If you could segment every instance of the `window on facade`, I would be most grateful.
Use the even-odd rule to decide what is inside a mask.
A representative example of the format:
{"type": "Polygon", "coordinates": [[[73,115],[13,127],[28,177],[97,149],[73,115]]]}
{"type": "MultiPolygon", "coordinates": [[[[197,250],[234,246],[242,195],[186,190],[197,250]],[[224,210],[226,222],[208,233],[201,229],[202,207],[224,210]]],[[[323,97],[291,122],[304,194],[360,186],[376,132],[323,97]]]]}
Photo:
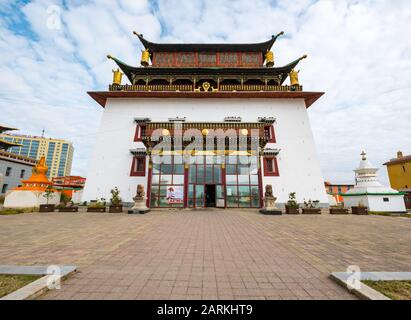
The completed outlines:
{"type": "Polygon", "coordinates": [[[12,169],[11,167],[7,167],[6,170],[5,176],[10,176],[12,169]]]}
{"type": "Polygon", "coordinates": [[[143,156],[138,157],[138,156],[133,157],[133,158],[130,176],[145,176],[145,168],[146,158],[143,156]]]}
{"type": "Polygon", "coordinates": [[[20,178],[24,178],[25,172],[25,171],[26,170],[22,169],[20,174],[20,178]]]}
{"type": "Polygon", "coordinates": [[[150,200],[150,207],[184,207],[184,164],[180,161],[176,161],[173,157],[163,163],[159,164],[154,163],[152,171],[151,189],[150,200]]]}
{"type": "Polygon", "coordinates": [[[264,129],[264,133],[265,137],[268,141],[270,143],[275,143],[276,141],[275,136],[274,129],[273,125],[269,125],[271,126],[266,126],[264,129]]]}
{"type": "Polygon", "coordinates": [[[146,126],[143,124],[137,124],[135,134],[134,141],[142,141],[142,138],[145,134],[146,130],[146,126]]]}
{"type": "Polygon", "coordinates": [[[263,161],[264,171],[264,175],[267,176],[279,176],[278,164],[277,161],[276,157],[265,157],[263,161]]]}
{"type": "Polygon", "coordinates": [[[257,162],[257,157],[248,157],[248,160],[242,162],[241,157],[233,156],[229,156],[226,162],[226,200],[227,198],[226,207],[260,207],[260,195],[257,162]]]}
{"type": "Polygon", "coordinates": [[[4,193],[2,194],[6,193],[8,186],[8,184],[3,184],[2,188],[1,193],[4,193]]]}

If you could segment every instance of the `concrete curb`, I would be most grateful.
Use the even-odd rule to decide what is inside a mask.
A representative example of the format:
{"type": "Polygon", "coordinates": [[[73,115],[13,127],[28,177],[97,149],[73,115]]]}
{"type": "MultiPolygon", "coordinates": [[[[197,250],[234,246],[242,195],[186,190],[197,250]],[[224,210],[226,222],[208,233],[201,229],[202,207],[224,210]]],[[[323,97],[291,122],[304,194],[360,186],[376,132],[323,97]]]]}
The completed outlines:
{"type": "Polygon", "coordinates": [[[381,293],[366,285],[362,281],[368,280],[371,281],[411,281],[411,272],[360,272],[360,284],[359,288],[352,288],[348,283],[349,278],[353,276],[353,273],[339,272],[334,272],[330,274],[330,278],[347,289],[358,297],[363,300],[392,300],[381,293]]]}
{"type": "Polygon", "coordinates": [[[43,294],[49,290],[48,284],[53,280],[63,280],[72,274],[76,272],[77,268],[76,266],[55,266],[59,268],[61,272],[56,279],[54,274],[48,274],[48,266],[0,266],[0,274],[19,275],[43,275],[45,276],[1,298],[0,300],[25,300],[32,299],[39,296],[43,294]]]}

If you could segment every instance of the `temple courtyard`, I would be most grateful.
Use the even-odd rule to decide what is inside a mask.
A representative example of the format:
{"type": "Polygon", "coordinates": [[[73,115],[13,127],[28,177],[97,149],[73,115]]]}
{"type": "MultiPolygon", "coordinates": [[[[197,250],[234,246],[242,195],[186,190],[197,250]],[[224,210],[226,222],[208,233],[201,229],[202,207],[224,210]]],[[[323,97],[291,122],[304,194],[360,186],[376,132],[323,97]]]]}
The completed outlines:
{"type": "Polygon", "coordinates": [[[356,299],[351,294],[328,278],[332,271],[345,271],[349,265],[357,265],[364,271],[411,271],[411,219],[380,216],[334,216],[327,214],[319,216],[264,216],[253,210],[213,210],[184,211],[154,210],[145,215],[137,215],[98,213],[34,213],[0,217],[0,265],[76,265],[79,271],[63,283],[61,290],[50,291],[39,299],[356,299]]]}

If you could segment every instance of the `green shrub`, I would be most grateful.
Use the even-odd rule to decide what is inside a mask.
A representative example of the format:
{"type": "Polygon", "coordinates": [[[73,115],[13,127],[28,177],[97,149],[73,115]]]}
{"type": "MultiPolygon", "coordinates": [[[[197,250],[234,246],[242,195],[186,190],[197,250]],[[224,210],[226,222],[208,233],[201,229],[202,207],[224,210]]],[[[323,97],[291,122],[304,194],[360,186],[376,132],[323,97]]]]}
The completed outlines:
{"type": "Polygon", "coordinates": [[[97,200],[88,204],[88,207],[91,208],[104,208],[106,204],[104,198],[101,198],[99,201],[97,198],[97,200]]]}
{"type": "Polygon", "coordinates": [[[289,195],[289,199],[287,203],[287,206],[291,208],[294,208],[298,209],[299,207],[298,203],[296,201],[296,194],[295,192],[291,192],[289,195]]]}
{"type": "Polygon", "coordinates": [[[21,209],[5,209],[0,211],[0,215],[13,215],[25,213],[25,211],[21,209]]]}
{"type": "Polygon", "coordinates": [[[110,201],[112,205],[120,205],[122,201],[121,197],[119,196],[120,192],[118,188],[116,187],[110,191],[111,195],[112,195],[110,201]]]}

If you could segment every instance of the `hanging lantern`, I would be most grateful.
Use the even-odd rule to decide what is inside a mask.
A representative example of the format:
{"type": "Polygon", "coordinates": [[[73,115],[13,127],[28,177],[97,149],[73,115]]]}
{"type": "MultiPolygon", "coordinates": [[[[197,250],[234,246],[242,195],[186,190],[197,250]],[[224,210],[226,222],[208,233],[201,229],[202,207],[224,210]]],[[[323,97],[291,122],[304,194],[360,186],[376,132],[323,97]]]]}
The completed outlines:
{"type": "Polygon", "coordinates": [[[275,63],[274,60],[274,53],[272,51],[268,51],[265,55],[266,61],[266,66],[269,67],[273,67],[275,63]]]}
{"type": "Polygon", "coordinates": [[[113,74],[113,85],[121,85],[122,79],[122,74],[123,76],[122,72],[118,69],[116,70],[112,70],[113,74]]]}
{"type": "Polygon", "coordinates": [[[145,67],[149,66],[150,54],[149,50],[147,49],[143,51],[142,52],[141,61],[141,65],[145,66],[145,67]]]}

